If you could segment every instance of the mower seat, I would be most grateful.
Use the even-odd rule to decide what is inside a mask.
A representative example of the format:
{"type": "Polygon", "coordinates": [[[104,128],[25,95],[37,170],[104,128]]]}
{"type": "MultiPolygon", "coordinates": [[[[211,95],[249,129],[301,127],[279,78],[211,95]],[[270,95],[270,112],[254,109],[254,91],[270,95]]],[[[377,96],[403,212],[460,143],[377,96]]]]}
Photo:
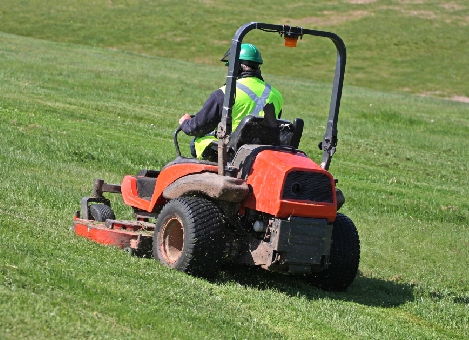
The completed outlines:
{"type": "Polygon", "coordinates": [[[248,144],[271,145],[275,146],[282,145],[291,146],[296,149],[298,149],[304,126],[304,121],[300,118],[296,118],[292,123],[287,120],[276,119],[274,108],[273,104],[267,104],[264,108],[264,117],[261,117],[249,115],[243,118],[237,128],[233,133],[228,144],[228,153],[233,156],[242,145],[248,144]]]}
{"type": "MultiPolygon", "coordinates": [[[[249,115],[243,118],[231,136],[228,145],[228,156],[229,160],[233,159],[238,149],[243,145],[249,144],[273,146],[278,146],[282,145],[291,146],[297,150],[303,133],[304,121],[300,118],[296,118],[292,123],[287,120],[276,119],[274,104],[266,104],[264,108],[264,117],[249,115]]],[[[213,141],[209,147],[211,149],[206,153],[211,156],[206,158],[213,162],[217,161],[218,141],[213,141]]]]}
{"type": "Polygon", "coordinates": [[[161,171],[173,165],[177,164],[181,164],[192,163],[208,165],[217,166],[217,163],[206,160],[201,159],[191,158],[181,156],[177,156],[174,160],[165,165],[161,170],[161,171]]]}
{"type": "Polygon", "coordinates": [[[280,145],[280,139],[279,126],[278,126],[273,104],[266,104],[264,107],[264,117],[249,115],[243,118],[231,136],[228,145],[228,153],[234,155],[241,145],[248,144],[273,145],[280,145]]]}

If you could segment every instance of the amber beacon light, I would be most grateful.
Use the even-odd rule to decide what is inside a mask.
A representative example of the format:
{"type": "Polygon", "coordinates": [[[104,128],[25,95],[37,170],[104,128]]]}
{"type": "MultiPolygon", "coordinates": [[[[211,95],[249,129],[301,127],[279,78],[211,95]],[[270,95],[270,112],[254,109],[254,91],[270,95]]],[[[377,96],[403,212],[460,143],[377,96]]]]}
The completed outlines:
{"type": "Polygon", "coordinates": [[[303,28],[301,27],[293,27],[288,25],[284,25],[283,28],[282,32],[279,32],[282,37],[283,35],[284,39],[284,46],[291,47],[296,47],[297,45],[298,38],[302,38],[303,34],[303,28]]]}
{"type": "Polygon", "coordinates": [[[284,36],[284,46],[291,47],[296,47],[297,45],[298,37],[292,37],[284,36]]]}

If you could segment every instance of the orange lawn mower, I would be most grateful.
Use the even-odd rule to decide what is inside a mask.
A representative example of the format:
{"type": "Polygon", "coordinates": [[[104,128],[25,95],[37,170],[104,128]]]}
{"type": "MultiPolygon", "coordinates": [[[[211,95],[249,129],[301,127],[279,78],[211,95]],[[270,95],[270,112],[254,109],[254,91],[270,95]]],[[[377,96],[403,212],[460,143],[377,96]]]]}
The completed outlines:
{"type": "Polygon", "coordinates": [[[360,243],[357,230],[351,219],[338,212],[345,200],[341,191],[336,188],[337,180],[327,171],[337,144],[337,124],[345,70],[346,50],[342,39],[334,33],[289,26],[251,22],[239,28],[231,43],[222,118],[216,133],[218,140],[214,145],[218,152],[218,161],[214,162],[181,156],[177,138],[180,127],[173,133],[177,158],[159,170],[142,170],[136,175],[126,175],[120,185],[107,184],[101,179],[95,180],[92,196],[83,198],[74,219],[74,229],[76,234],[103,244],[118,246],[137,255],[151,257],[169,267],[198,277],[214,277],[225,262],[259,266],[267,270],[297,276],[325,290],[343,291],[350,286],[357,274],[360,257],[360,243]],[[329,38],[335,44],[337,51],[336,67],[332,90],[329,116],[325,134],[319,146],[323,153],[322,162],[317,164],[298,148],[304,125],[302,119],[296,118],[293,122],[276,118],[272,103],[264,106],[264,117],[247,115],[232,133],[231,114],[235,98],[237,71],[239,67],[239,54],[243,38],[253,29],[277,33],[285,38],[285,46],[296,46],[297,39],[306,36],[329,38]],[[117,220],[105,193],[120,193],[124,203],[133,208],[135,220],[117,220]]]}

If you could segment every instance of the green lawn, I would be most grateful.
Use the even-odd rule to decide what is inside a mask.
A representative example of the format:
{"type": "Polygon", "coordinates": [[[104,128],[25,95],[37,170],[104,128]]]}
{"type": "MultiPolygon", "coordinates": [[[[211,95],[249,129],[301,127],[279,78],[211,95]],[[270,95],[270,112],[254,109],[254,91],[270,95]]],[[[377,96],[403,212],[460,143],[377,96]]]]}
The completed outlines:
{"type": "MultiPolygon", "coordinates": [[[[183,112],[196,113],[212,90],[223,84],[227,68],[210,62],[224,52],[236,28],[247,21],[269,19],[255,8],[227,21],[222,31],[215,28],[224,23],[220,15],[233,7],[223,2],[187,2],[187,12],[195,11],[187,21],[187,39],[174,40],[173,49],[160,47],[147,28],[170,33],[169,22],[181,23],[182,2],[126,1],[110,1],[90,7],[74,1],[49,9],[43,1],[21,1],[12,6],[8,0],[0,6],[0,31],[15,33],[0,33],[0,286],[0,339],[9,339],[451,339],[465,339],[469,333],[469,140],[469,104],[405,93],[399,83],[406,78],[412,93],[431,92],[433,84],[441,86],[442,96],[469,95],[465,83],[449,76],[451,72],[462,78],[468,60],[461,57],[468,41],[447,40],[427,51],[417,44],[412,46],[427,62],[406,60],[399,64],[395,54],[384,59],[385,52],[363,53],[370,45],[359,45],[380,32],[395,37],[385,25],[392,23],[402,34],[408,12],[424,5],[415,1],[354,3],[285,5],[282,11],[273,5],[273,19],[299,16],[309,6],[313,13],[300,17],[331,16],[327,11],[376,11],[374,15],[329,25],[313,22],[311,28],[328,28],[341,34],[349,50],[348,66],[339,122],[339,144],[330,169],[348,200],[341,211],[351,217],[359,229],[362,250],[359,276],[345,293],[324,292],[296,279],[245,267],[226,267],[212,282],[169,270],[150,259],[131,257],[118,249],[99,245],[75,236],[70,227],[81,198],[90,194],[94,177],[118,184],[125,174],[134,174],[144,168],[159,168],[176,157],[171,137],[183,112]],[[189,55],[194,41],[203,30],[208,40],[221,42],[216,49],[211,43],[189,55]],[[150,17],[131,36],[128,28],[111,32],[110,26],[131,25],[144,13],[150,17]],[[100,20],[70,30],[68,12],[88,20],[100,20]],[[440,59],[447,45],[457,45],[457,50],[440,59]],[[426,71],[431,59],[436,64],[434,73],[426,71]],[[158,11],[138,11],[146,6],[159,7],[158,11]],[[361,28],[354,40],[352,27],[361,28]],[[204,21],[201,13],[217,19],[204,21]],[[195,23],[206,25],[195,33],[195,23]],[[376,65],[377,75],[367,65],[376,65]],[[200,60],[205,52],[209,62],[200,60]],[[406,11],[392,8],[402,6],[406,11]]],[[[331,88],[326,68],[310,77],[286,67],[265,67],[264,77],[284,94],[284,118],[303,117],[306,129],[300,146],[316,162],[322,158],[316,146],[324,134],[331,88]]],[[[438,24],[462,38],[462,20],[469,6],[453,1],[452,5],[430,4],[424,10],[454,13],[438,24]]],[[[267,35],[265,57],[271,60],[300,59],[299,64],[309,65],[302,53],[312,53],[315,43],[305,39],[297,49],[284,49],[276,59],[273,46],[281,42],[273,35],[267,35]]],[[[129,218],[132,212],[115,196],[111,197],[118,218],[129,218]]],[[[438,39],[421,25],[422,41],[438,39]]],[[[331,59],[325,56],[315,60],[320,64],[331,59]]],[[[408,41],[419,34],[409,30],[408,41]]],[[[181,145],[187,144],[190,138],[181,137],[181,145]]]]}

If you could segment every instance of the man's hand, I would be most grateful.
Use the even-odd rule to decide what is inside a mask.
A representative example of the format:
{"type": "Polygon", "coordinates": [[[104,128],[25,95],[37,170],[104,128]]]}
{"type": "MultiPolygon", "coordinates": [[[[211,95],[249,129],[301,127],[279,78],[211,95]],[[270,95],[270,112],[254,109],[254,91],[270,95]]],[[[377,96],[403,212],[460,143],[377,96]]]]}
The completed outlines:
{"type": "Polygon", "coordinates": [[[186,114],[183,115],[179,120],[179,124],[181,125],[185,120],[190,119],[191,119],[191,116],[190,115],[186,113],[186,114]]]}

